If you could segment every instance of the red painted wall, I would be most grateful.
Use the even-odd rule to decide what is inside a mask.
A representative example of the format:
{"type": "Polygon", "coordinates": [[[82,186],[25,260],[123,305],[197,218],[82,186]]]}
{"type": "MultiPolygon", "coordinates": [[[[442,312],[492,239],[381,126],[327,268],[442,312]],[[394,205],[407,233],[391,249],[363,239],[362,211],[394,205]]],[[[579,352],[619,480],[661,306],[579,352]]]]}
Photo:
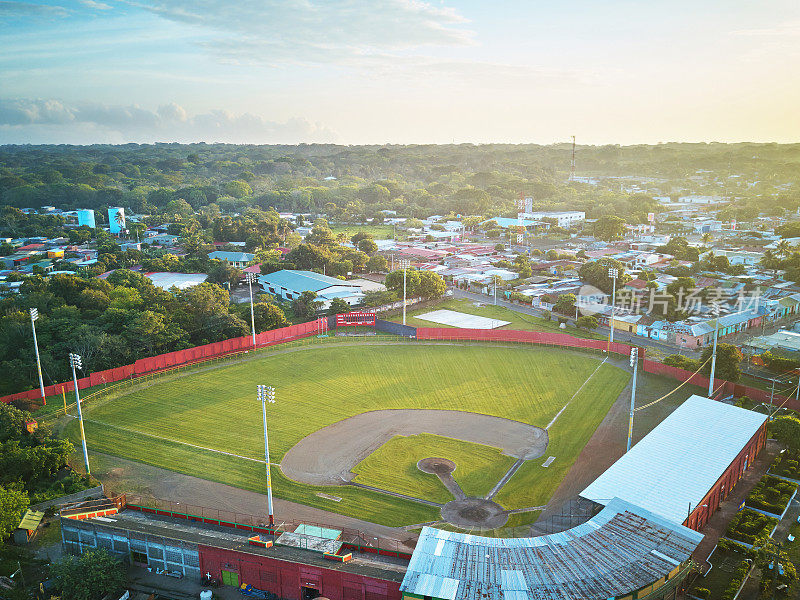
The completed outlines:
{"type": "Polygon", "coordinates": [[[688,527],[695,530],[699,530],[707,523],[722,501],[726,498],[766,444],[767,434],[766,421],[746,445],[703,499],[692,512],[684,523],[688,527]]]}
{"type": "Polygon", "coordinates": [[[269,591],[289,600],[299,600],[301,586],[312,587],[331,600],[401,600],[400,582],[388,581],[335,570],[316,567],[274,559],[269,557],[199,545],[199,551],[201,575],[208,573],[221,581],[221,570],[225,570],[239,573],[239,584],[247,583],[258,589],[269,591]]]}
{"type": "MultiPolygon", "coordinates": [[[[447,328],[417,328],[417,339],[448,340],[472,340],[527,343],[591,349],[604,351],[610,346],[606,340],[596,340],[577,338],[567,334],[547,332],[508,330],[498,329],[494,330],[447,328]]],[[[626,356],[630,356],[631,345],[615,342],[610,345],[612,352],[626,356]]],[[[643,355],[643,349],[640,349],[640,355],[643,355]]]]}
{"type": "MultiPolygon", "coordinates": [[[[151,357],[140,359],[133,364],[93,373],[89,376],[78,379],[78,389],[80,390],[102,384],[120,381],[124,379],[133,378],[176,367],[190,364],[254,348],[251,336],[244,336],[151,357]]],[[[319,330],[318,320],[263,332],[256,335],[256,348],[278,344],[315,335],[319,330]]],[[[0,402],[7,403],[17,400],[40,398],[40,390],[38,388],[0,398],[0,402]]],[[[62,387],[67,391],[74,389],[72,381],[45,386],[45,393],[48,397],[62,393],[62,387]]]]}

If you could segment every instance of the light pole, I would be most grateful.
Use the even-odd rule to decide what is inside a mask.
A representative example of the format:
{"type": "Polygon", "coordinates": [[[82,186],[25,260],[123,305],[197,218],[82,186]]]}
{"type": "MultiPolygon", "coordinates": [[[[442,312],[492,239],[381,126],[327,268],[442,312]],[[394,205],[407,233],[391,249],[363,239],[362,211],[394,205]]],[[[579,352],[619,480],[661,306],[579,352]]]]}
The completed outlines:
{"type": "Polygon", "coordinates": [[[38,318],[38,308],[30,308],[30,314],[36,358],[40,390],[43,405],[46,405],[46,400],[43,382],[41,364],[37,338],[35,326],[35,322],[38,318]]]}
{"type": "Polygon", "coordinates": [[[257,280],[257,274],[249,272],[246,275],[246,279],[249,286],[250,306],[251,320],[252,340],[254,348],[256,344],[256,336],[254,320],[254,311],[252,289],[252,283],[257,280]]]}
{"type": "Polygon", "coordinates": [[[631,450],[635,407],[635,400],[638,364],[638,347],[631,348],[630,361],[630,365],[633,369],[632,385],[631,390],[631,397],[628,434],[627,443],[627,448],[626,452],[631,450]]]}
{"type": "Polygon", "coordinates": [[[273,386],[257,385],[257,398],[262,402],[263,425],[264,430],[265,454],[267,481],[268,506],[269,524],[271,527],[274,523],[271,478],[270,461],[268,443],[268,436],[266,412],[266,402],[275,403],[275,390],[273,386]]]}
{"type": "Polygon", "coordinates": [[[612,278],[612,288],[611,311],[610,319],[609,350],[610,350],[614,340],[614,324],[615,302],[615,295],[616,281],[618,277],[618,269],[613,267],[608,269],[608,274],[609,278],[612,278]]]}
{"type": "Polygon", "coordinates": [[[410,266],[410,261],[406,259],[402,259],[398,261],[398,265],[403,269],[403,312],[402,310],[403,318],[402,323],[406,326],[406,281],[407,283],[406,274],[407,270],[410,266]]]}
{"type": "Polygon", "coordinates": [[[84,460],[87,475],[90,475],[90,471],[86,441],[82,414],[82,410],[77,381],[76,370],[82,368],[82,361],[81,356],[75,353],[69,353],[69,360],[72,371],[76,403],[78,411],[79,423],[84,460]]]}

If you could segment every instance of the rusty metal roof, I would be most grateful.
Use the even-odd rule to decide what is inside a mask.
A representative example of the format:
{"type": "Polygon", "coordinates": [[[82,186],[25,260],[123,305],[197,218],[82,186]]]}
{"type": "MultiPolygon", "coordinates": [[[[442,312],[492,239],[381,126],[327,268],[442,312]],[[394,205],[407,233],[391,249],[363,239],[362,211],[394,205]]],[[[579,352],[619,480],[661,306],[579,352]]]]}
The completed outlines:
{"type": "Polygon", "coordinates": [[[570,530],[555,534],[531,538],[489,538],[428,528],[423,529],[401,587],[401,591],[448,600],[564,600],[568,598],[587,600],[605,600],[648,586],[688,560],[703,537],[700,533],[676,524],[620,499],[614,499],[594,518],[570,530]]]}

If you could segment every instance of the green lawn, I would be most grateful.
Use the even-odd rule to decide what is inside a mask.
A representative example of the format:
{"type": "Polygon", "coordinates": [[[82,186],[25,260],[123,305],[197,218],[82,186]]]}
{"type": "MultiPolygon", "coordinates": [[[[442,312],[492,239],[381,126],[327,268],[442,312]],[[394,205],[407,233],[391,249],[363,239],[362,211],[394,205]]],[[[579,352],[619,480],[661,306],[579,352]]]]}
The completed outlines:
{"type": "Polygon", "coordinates": [[[506,508],[521,508],[546,504],[554,491],[553,482],[558,483],[565,477],[575,460],[628,382],[627,373],[609,365],[603,365],[588,384],[578,393],[548,432],[550,439],[545,454],[539,459],[525,462],[494,499],[506,508]],[[541,466],[550,455],[556,459],[547,467],[541,466]]]}
{"type": "MultiPolygon", "coordinates": [[[[362,231],[372,236],[373,239],[392,239],[394,233],[394,229],[392,225],[330,225],[331,231],[336,235],[343,233],[347,236],[348,240],[358,232],[362,231]]],[[[398,230],[398,237],[405,239],[405,232],[398,230]]]]}
{"type": "Polygon", "coordinates": [[[449,493],[436,475],[423,473],[416,467],[418,460],[429,457],[438,457],[453,460],[457,466],[452,476],[468,496],[485,496],[513,464],[515,459],[502,453],[500,449],[431,434],[424,433],[410,436],[395,436],[356,466],[353,471],[358,474],[357,482],[442,503],[452,500],[453,496],[449,493]]]}
{"type": "MultiPolygon", "coordinates": [[[[450,299],[434,305],[407,311],[406,324],[415,327],[434,327],[449,328],[449,326],[417,318],[418,315],[437,310],[445,309],[509,322],[509,324],[497,329],[558,332],[569,334],[578,337],[592,339],[607,339],[596,332],[580,329],[568,324],[565,329],[560,329],[556,315],[551,322],[536,316],[526,314],[511,310],[505,307],[488,304],[478,307],[472,300],[450,299]]],[[[402,322],[402,315],[391,316],[389,320],[396,322],[402,322]]],[[[492,302],[492,298],[486,296],[486,302],[492,302]]]]}
{"type": "MultiPolygon", "coordinates": [[[[599,362],[593,356],[540,347],[501,347],[489,345],[449,346],[430,344],[383,345],[327,343],[296,348],[296,350],[177,376],[173,375],[110,400],[85,406],[87,440],[92,449],[252,490],[264,490],[263,464],[187,446],[183,442],[254,458],[264,457],[261,407],[255,396],[256,383],[272,384],[277,390],[277,403],[268,407],[271,460],[276,463],[301,439],[327,425],[368,410],[400,408],[452,409],[483,413],[545,426],[596,368],[599,362]],[[168,440],[129,433],[119,427],[168,440]]],[[[316,487],[289,481],[276,467],[273,471],[276,496],[389,525],[409,524],[437,518],[429,507],[346,486],[316,487]],[[315,496],[320,490],[344,498],[340,504],[315,496]]],[[[557,422],[551,441],[563,466],[573,461],[629,377],[626,372],[606,364],[557,422]],[[568,441],[558,439],[561,432],[568,433],[568,441]]],[[[553,467],[517,474],[509,485],[521,495],[504,490],[507,508],[530,506],[530,497],[547,498],[552,494],[566,470],[553,467]]],[[[66,432],[74,437],[76,428],[72,423],[66,432]]]]}

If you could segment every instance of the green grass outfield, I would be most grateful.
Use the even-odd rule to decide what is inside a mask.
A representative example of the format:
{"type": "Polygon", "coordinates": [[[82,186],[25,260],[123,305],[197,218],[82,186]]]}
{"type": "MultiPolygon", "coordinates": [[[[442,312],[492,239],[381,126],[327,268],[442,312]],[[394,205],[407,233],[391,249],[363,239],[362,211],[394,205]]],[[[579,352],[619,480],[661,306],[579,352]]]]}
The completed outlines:
{"type": "Polygon", "coordinates": [[[418,460],[430,457],[448,458],[457,464],[452,476],[467,496],[485,496],[515,462],[514,458],[503,454],[501,449],[431,434],[423,433],[409,436],[395,436],[366,458],[352,470],[358,475],[354,481],[361,483],[442,503],[454,500],[436,475],[424,473],[417,468],[418,460]]]}
{"type": "MultiPolygon", "coordinates": [[[[595,356],[549,348],[482,344],[456,346],[439,343],[388,345],[321,343],[231,364],[222,364],[175,376],[85,408],[87,440],[91,449],[251,490],[264,491],[264,464],[184,445],[188,443],[258,459],[264,457],[261,407],[254,388],[260,382],[277,387],[277,403],[268,406],[271,459],[276,464],[297,441],[329,424],[369,410],[399,408],[449,409],[485,413],[545,427],[600,364],[595,356]]],[[[388,525],[411,524],[436,519],[436,509],[349,486],[309,486],[290,481],[273,468],[275,496],[388,525]],[[342,497],[341,503],[319,498],[318,491],[342,497]]],[[[559,449],[558,466],[571,465],[630,377],[624,370],[604,364],[559,419],[551,433],[551,446],[559,449]]],[[[501,494],[506,508],[529,507],[532,498],[549,498],[563,477],[563,468],[530,469],[515,475],[501,494]]],[[[74,422],[66,432],[75,437],[74,422]]]]}
{"type": "MultiPolygon", "coordinates": [[[[413,327],[438,328],[450,328],[450,326],[417,318],[418,315],[445,309],[508,322],[510,323],[497,329],[535,331],[543,331],[565,333],[579,338],[596,339],[608,339],[593,331],[586,330],[567,325],[564,329],[560,329],[556,314],[551,321],[539,317],[511,310],[505,307],[491,304],[492,298],[487,296],[485,301],[488,304],[478,307],[472,300],[454,299],[445,300],[432,306],[410,310],[407,310],[406,324],[413,327]]],[[[393,315],[389,320],[402,323],[402,315],[393,315]]]]}

